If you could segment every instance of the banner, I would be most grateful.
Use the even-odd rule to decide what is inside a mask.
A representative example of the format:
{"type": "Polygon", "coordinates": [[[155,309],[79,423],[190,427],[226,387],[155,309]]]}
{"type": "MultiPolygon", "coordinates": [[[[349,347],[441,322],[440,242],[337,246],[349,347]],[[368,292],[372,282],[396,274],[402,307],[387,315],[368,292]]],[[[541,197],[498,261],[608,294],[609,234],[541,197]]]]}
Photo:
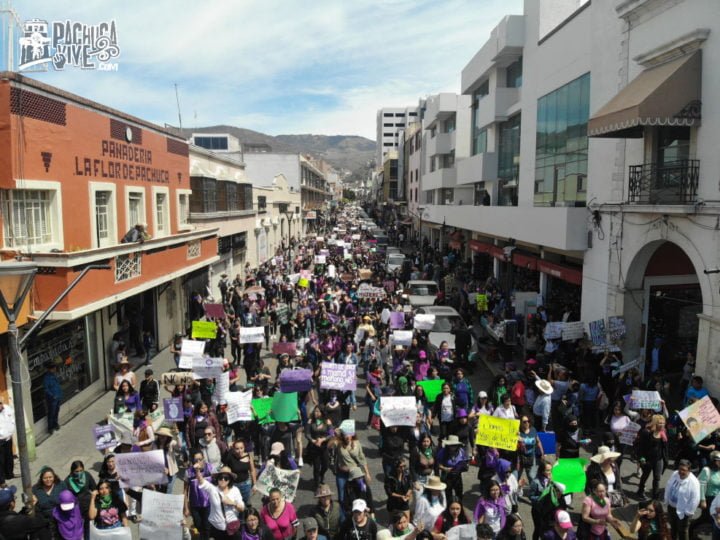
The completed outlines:
{"type": "Polygon", "coordinates": [[[475,444],[490,447],[511,451],[516,451],[518,443],[519,420],[500,418],[488,415],[480,415],[479,420],[475,444]]]}
{"type": "Polygon", "coordinates": [[[392,343],[395,345],[401,345],[407,347],[411,345],[413,335],[413,331],[410,330],[406,331],[396,330],[392,332],[392,343]]]}
{"type": "Polygon", "coordinates": [[[590,337],[592,342],[594,346],[601,347],[606,345],[606,335],[605,324],[604,320],[600,319],[600,320],[593,321],[588,324],[590,337]]]}
{"type": "Polygon", "coordinates": [[[575,322],[565,322],[561,332],[563,342],[564,341],[570,341],[584,338],[584,323],[581,321],[577,321],[575,322]]]}
{"type": "Polygon", "coordinates": [[[93,521],[90,521],[89,540],[133,540],[132,530],[128,527],[119,527],[111,529],[97,529],[93,521]]]}
{"type": "Polygon", "coordinates": [[[416,314],[414,317],[414,329],[430,331],[435,324],[435,314],[416,314]]]}
{"type": "Polygon", "coordinates": [[[180,422],[184,421],[183,401],[182,397],[163,398],[163,407],[165,419],[170,422],[180,422]]]}
{"type": "Polygon", "coordinates": [[[222,358],[201,357],[193,359],[192,371],[196,379],[214,378],[222,375],[223,371],[224,359],[222,358]]]}
{"type": "Polygon", "coordinates": [[[642,362],[642,358],[638,358],[634,360],[625,364],[620,365],[620,366],[612,371],[612,377],[616,377],[619,374],[623,373],[639,366],[642,362]]]}
{"type": "Polygon", "coordinates": [[[240,344],[251,343],[263,343],[265,339],[265,331],[264,327],[261,326],[257,327],[240,327],[239,342],[240,344]]]}
{"type": "Polygon", "coordinates": [[[270,414],[272,403],[272,398],[267,397],[252,399],[251,402],[251,408],[259,424],[275,423],[270,414]]]}
{"type": "Polygon", "coordinates": [[[258,492],[269,497],[270,490],[276,488],[280,490],[286,502],[292,502],[295,498],[300,477],[300,470],[288,471],[277,468],[271,463],[267,463],[264,470],[260,474],[254,487],[258,492]]]}
{"type": "Polygon", "coordinates": [[[658,391],[647,391],[633,390],[631,396],[629,405],[631,409],[637,410],[642,409],[649,409],[654,411],[658,411],[662,410],[661,403],[661,397],[658,391]]]}
{"type": "Polygon", "coordinates": [[[314,260],[314,264],[325,264],[326,262],[326,255],[320,254],[322,255],[315,255],[314,260]]]}
{"type": "Polygon", "coordinates": [[[114,430],[112,425],[107,425],[99,426],[95,425],[93,428],[93,434],[95,442],[95,446],[97,450],[103,450],[109,448],[114,448],[120,444],[120,442],[114,430]]]}
{"type": "Polygon", "coordinates": [[[386,290],[381,287],[375,287],[370,285],[366,283],[362,283],[358,288],[356,294],[359,299],[380,299],[384,298],[387,294],[386,290]]]}
{"type": "Polygon", "coordinates": [[[185,339],[183,339],[181,346],[181,353],[178,367],[182,369],[192,369],[192,359],[198,357],[203,357],[205,346],[205,341],[196,341],[185,339]]]}
{"type": "Polygon", "coordinates": [[[125,488],[145,486],[152,484],[167,484],[167,476],[165,473],[165,465],[164,454],[162,450],[153,450],[146,452],[136,452],[116,454],[115,458],[119,479],[120,487],[125,488]]]}
{"type": "Polygon", "coordinates": [[[714,431],[720,428],[720,415],[708,395],[703,398],[691,404],[680,412],[679,415],[696,443],[699,443],[714,431]]]}
{"type": "Polygon", "coordinates": [[[312,387],[312,370],[306,369],[284,369],[281,373],[279,379],[280,390],[285,393],[294,392],[304,392],[309,391],[312,387]]]}
{"type": "Polygon", "coordinates": [[[215,339],[217,332],[217,323],[210,321],[192,321],[192,325],[191,336],[194,339],[215,339]]]}
{"type": "Polygon", "coordinates": [[[389,325],[390,329],[403,329],[405,325],[405,314],[402,312],[398,312],[394,311],[389,314],[389,325]]]}
{"type": "Polygon", "coordinates": [[[224,311],[224,307],[223,304],[207,303],[203,305],[207,318],[223,319],[226,315],[224,311]]]}
{"type": "Polygon", "coordinates": [[[337,364],[329,362],[322,362],[321,366],[320,387],[322,389],[348,391],[356,390],[356,365],[352,364],[337,364]]]}
{"type": "Polygon", "coordinates": [[[229,425],[239,421],[251,421],[253,417],[251,406],[252,396],[252,390],[248,390],[244,392],[230,392],[226,395],[227,407],[226,413],[227,415],[227,421],[229,425]]]}
{"type": "Polygon", "coordinates": [[[417,417],[417,408],[415,396],[402,396],[400,397],[381,397],[380,404],[381,419],[386,427],[397,426],[415,426],[417,417]]]}
{"type": "Polygon", "coordinates": [[[633,422],[629,422],[618,432],[619,440],[620,444],[629,446],[633,446],[636,440],[638,432],[640,431],[641,427],[640,425],[633,422]]]}
{"type": "Polygon", "coordinates": [[[564,494],[577,493],[583,493],[586,485],[586,475],[585,470],[588,460],[583,458],[560,458],[553,467],[552,472],[552,480],[557,483],[563,484],[565,487],[563,491],[564,494]]]}
{"type": "MultiPolygon", "coordinates": [[[[172,386],[193,384],[194,380],[195,380],[191,372],[169,372],[161,374],[160,381],[162,385],[172,386]]],[[[192,366],[190,364],[189,370],[192,366]]]]}
{"type": "MultiPolygon", "coordinates": [[[[133,429],[134,414],[130,412],[120,415],[110,414],[107,418],[108,424],[112,426],[114,432],[121,443],[128,444],[132,444],[135,442],[133,434],[133,429]]],[[[149,422],[153,429],[153,431],[157,431],[164,421],[164,417],[161,411],[158,410],[158,415],[154,417],[148,416],[149,422]]]]}
{"type": "Polygon", "coordinates": [[[436,400],[437,396],[441,394],[442,390],[442,386],[446,381],[439,379],[437,380],[426,380],[418,381],[417,385],[423,388],[428,402],[433,404],[436,400]]]}
{"type": "Polygon", "coordinates": [[[140,535],[141,539],[166,540],[177,540],[182,538],[184,495],[167,494],[147,489],[142,491],[142,520],[139,526],[140,535]]]}
{"type": "Polygon", "coordinates": [[[283,393],[285,392],[277,392],[272,396],[271,411],[271,417],[277,422],[293,422],[299,420],[298,411],[298,399],[297,392],[283,393]]]}
{"type": "Polygon", "coordinates": [[[287,354],[291,356],[295,356],[297,351],[296,344],[295,342],[278,342],[273,344],[272,349],[273,354],[278,355],[283,354],[287,354]]]}
{"type": "Polygon", "coordinates": [[[371,279],[372,275],[372,270],[368,269],[360,269],[358,273],[359,275],[359,279],[362,280],[367,280],[371,279]]]}

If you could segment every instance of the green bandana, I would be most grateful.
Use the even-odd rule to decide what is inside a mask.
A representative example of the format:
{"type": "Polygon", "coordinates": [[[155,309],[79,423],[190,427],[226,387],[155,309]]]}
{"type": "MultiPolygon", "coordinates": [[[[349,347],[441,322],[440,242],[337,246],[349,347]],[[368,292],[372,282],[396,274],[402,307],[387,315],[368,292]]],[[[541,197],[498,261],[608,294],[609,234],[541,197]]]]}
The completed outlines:
{"type": "Polygon", "coordinates": [[[111,506],[112,502],[112,496],[113,495],[109,494],[104,496],[99,496],[98,499],[100,503],[101,509],[107,509],[111,506]]]}
{"type": "Polygon", "coordinates": [[[604,498],[600,499],[601,498],[596,497],[596,495],[592,494],[592,498],[599,506],[604,508],[606,504],[606,500],[604,498]]]}
{"type": "Polygon", "coordinates": [[[68,479],[72,491],[76,494],[83,490],[85,486],[86,480],[86,476],[84,472],[77,475],[74,473],[69,476],[68,479]]]}

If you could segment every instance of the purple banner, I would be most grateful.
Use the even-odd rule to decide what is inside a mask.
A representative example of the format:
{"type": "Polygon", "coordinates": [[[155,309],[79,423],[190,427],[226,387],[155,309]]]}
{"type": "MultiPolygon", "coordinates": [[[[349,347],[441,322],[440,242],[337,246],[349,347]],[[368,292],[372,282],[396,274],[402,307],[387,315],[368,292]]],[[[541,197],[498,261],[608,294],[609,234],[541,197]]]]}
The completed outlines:
{"type": "Polygon", "coordinates": [[[301,392],[309,391],[312,387],[312,371],[307,369],[286,369],[281,372],[279,379],[280,389],[282,393],[301,392]]]}
{"type": "Polygon", "coordinates": [[[405,325],[405,314],[402,312],[392,312],[390,315],[389,325],[391,329],[403,329],[405,325]]]}
{"type": "Polygon", "coordinates": [[[320,389],[332,389],[346,391],[351,391],[356,389],[356,366],[353,364],[337,364],[324,361],[321,365],[321,376],[320,389]]]}
{"type": "Polygon", "coordinates": [[[279,355],[280,354],[287,354],[293,356],[296,354],[296,342],[278,342],[273,344],[272,349],[273,354],[279,355]]]}
{"type": "Polygon", "coordinates": [[[337,324],[340,320],[340,316],[331,313],[327,313],[328,317],[328,318],[333,325],[337,324]]]}
{"type": "Polygon", "coordinates": [[[113,425],[107,425],[99,426],[95,425],[93,428],[93,434],[94,436],[96,449],[101,450],[109,448],[114,448],[120,444],[117,436],[113,429],[113,425]]]}
{"type": "Polygon", "coordinates": [[[164,416],[167,421],[183,421],[184,419],[182,397],[175,397],[171,398],[163,398],[164,416]]]}

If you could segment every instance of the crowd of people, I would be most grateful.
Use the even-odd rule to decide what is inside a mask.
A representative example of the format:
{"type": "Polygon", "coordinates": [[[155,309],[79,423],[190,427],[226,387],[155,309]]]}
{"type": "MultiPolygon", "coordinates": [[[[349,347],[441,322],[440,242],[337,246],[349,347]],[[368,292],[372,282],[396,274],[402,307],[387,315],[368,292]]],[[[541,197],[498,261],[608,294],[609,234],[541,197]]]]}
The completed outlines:
{"type": "MultiPolygon", "coordinates": [[[[684,405],[708,395],[701,378],[692,376],[678,398],[660,372],[643,381],[639,369],[622,370],[620,353],[594,351],[585,340],[555,342],[543,337],[545,323],[568,319],[570,314],[540,311],[524,321],[525,357],[518,353],[488,385],[470,381],[480,351],[471,330],[491,318],[512,318],[512,303],[493,279],[475,280],[456,252],[411,254],[409,264],[389,273],[382,248],[360,226],[357,207],[345,207],[330,215],[326,229],[283,248],[267,262],[236,277],[220,276],[221,299],[197,293],[189,317],[217,322],[217,336],[204,344],[207,356],[226,358],[230,392],[251,388],[254,399],[275,395],[284,370],[310,370],[312,387],[298,393],[298,420],[286,422],[228,421],[226,400],[218,397],[214,378],[164,387],[171,397],[183,398],[183,419],[154,428],[150,418],[161,404],[162,384],[148,368],[139,384],[127,360],[121,357],[115,382],[115,414],[133,414],[133,444],[123,444],[106,454],[97,479],[77,460],[64,480],[52,468],[43,468],[33,489],[35,516],[15,511],[15,488],[0,489],[0,538],[54,538],[68,540],[86,539],[91,525],[98,530],[121,528],[142,518],[141,490],[121,487],[115,460],[116,453],[163,450],[168,483],[142,487],[168,493],[179,492],[175,482],[183,481],[187,533],[200,539],[285,540],[303,537],[309,540],[451,539],[469,536],[482,540],[544,540],[607,539],[616,534],[645,540],[694,539],[701,525],[710,524],[714,538],[720,538],[720,435],[714,433],[697,443],[666,405],[681,400],[684,405]],[[433,345],[427,331],[414,328],[415,311],[403,293],[408,279],[435,279],[442,287],[435,304],[455,307],[465,322],[454,327],[456,349],[446,341],[433,345]],[[307,511],[298,511],[281,485],[259,494],[258,477],[270,466],[283,471],[312,469],[311,491],[317,504],[307,511]],[[516,449],[506,450],[475,444],[482,415],[519,421],[516,449]],[[577,514],[565,485],[552,479],[555,460],[590,456],[577,514]],[[328,390],[320,386],[321,363],[356,365],[357,390],[328,390]],[[382,416],[383,397],[415,397],[414,426],[385,425],[382,416]],[[635,389],[659,391],[661,410],[636,409],[624,398],[635,389]],[[264,363],[276,343],[295,343],[292,352],[278,352],[275,373],[264,363]],[[241,329],[264,327],[264,343],[243,343],[241,329]],[[376,430],[378,449],[363,447],[358,438],[359,430],[376,430]],[[442,380],[440,394],[428,398],[421,381],[442,380]],[[413,331],[410,344],[393,341],[393,329],[413,331]],[[631,422],[641,426],[635,441],[630,442],[621,435],[631,422]],[[373,493],[373,474],[380,472],[384,494],[373,493]],[[660,478],[672,462],[675,469],[663,492],[660,478]],[[206,313],[206,304],[222,304],[224,316],[206,313]],[[555,434],[552,453],[542,445],[547,433],[555,434]],[[635,464],[637,475],[621,470],[623,461],[635,464]],[[521,518],[520,505],[529,505],[531,520],[521,518]],[[627,484],[634,475],[640,478],[634,493],[627,484]],[[480,310],[475,297],[480,293],[487,301],[480,310]],[[652,474],[651,493],[645,490],[652,474]]],[[[184,334],[178,333],[170,346],[179,372],[184,334]]]]}

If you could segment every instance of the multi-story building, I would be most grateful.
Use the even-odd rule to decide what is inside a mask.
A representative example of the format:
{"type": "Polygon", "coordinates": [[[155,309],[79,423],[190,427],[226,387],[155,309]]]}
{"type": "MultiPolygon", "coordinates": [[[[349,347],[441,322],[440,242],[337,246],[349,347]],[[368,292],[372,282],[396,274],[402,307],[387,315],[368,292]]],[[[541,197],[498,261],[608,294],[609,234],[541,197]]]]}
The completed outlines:
{"type": "Polygon", "coordinates": [[[109,265],[109,269],[92,271],[57,305],[43,329],[29,342],[25,355],[30,391],[25,394],[29,423],[44,432],[46,413],[42,379],[48,360],[57,363],[64,397],[62,416],[72,416],[107,389],[115,362],[109,347],[115,335],[127,342],[131,356],[143,353],[142,332],[153,336],[159,350],[168,346],[175,332],[187,329],[190,295],[206,286],[206,268],[217,260],[217,228],[194,229],[189,222],[190,198],[188,143],[171,132],[143,120],[14,73],[4,72],[0,77],[1,150],[0,197],[2,204],[2,258],[30,260],[39,266],[32,294],[35,316],[45,311],[88,264],[109,265]],[[148,236],[143,242],[122,243],[127,231],[143,223],[148,236]]]}
{"type": "Polygon", "coordinates": [[[408,238],[419,239],[424,200],[421,200],[420,180],[422,171],[424,171],[423,162],[422,127],[420,120],[412,123],[404,133],[404,142],[402,146],[403,164],[403,173],[407,205],[407,215],[403,222],[406,226],[410,228],[408,238]]]}
{"type": "Polygon", "coordinates": [[[411,123],[416,122],[419,116],[419,111],[418,107],[393,108],[388,107],[377,110],[376,125],[376,154],[375,158],[376,168],[382,168],[385,158],[385,154],[393,150],[397,151],[400,144],[401,134],[411,123]]]}

